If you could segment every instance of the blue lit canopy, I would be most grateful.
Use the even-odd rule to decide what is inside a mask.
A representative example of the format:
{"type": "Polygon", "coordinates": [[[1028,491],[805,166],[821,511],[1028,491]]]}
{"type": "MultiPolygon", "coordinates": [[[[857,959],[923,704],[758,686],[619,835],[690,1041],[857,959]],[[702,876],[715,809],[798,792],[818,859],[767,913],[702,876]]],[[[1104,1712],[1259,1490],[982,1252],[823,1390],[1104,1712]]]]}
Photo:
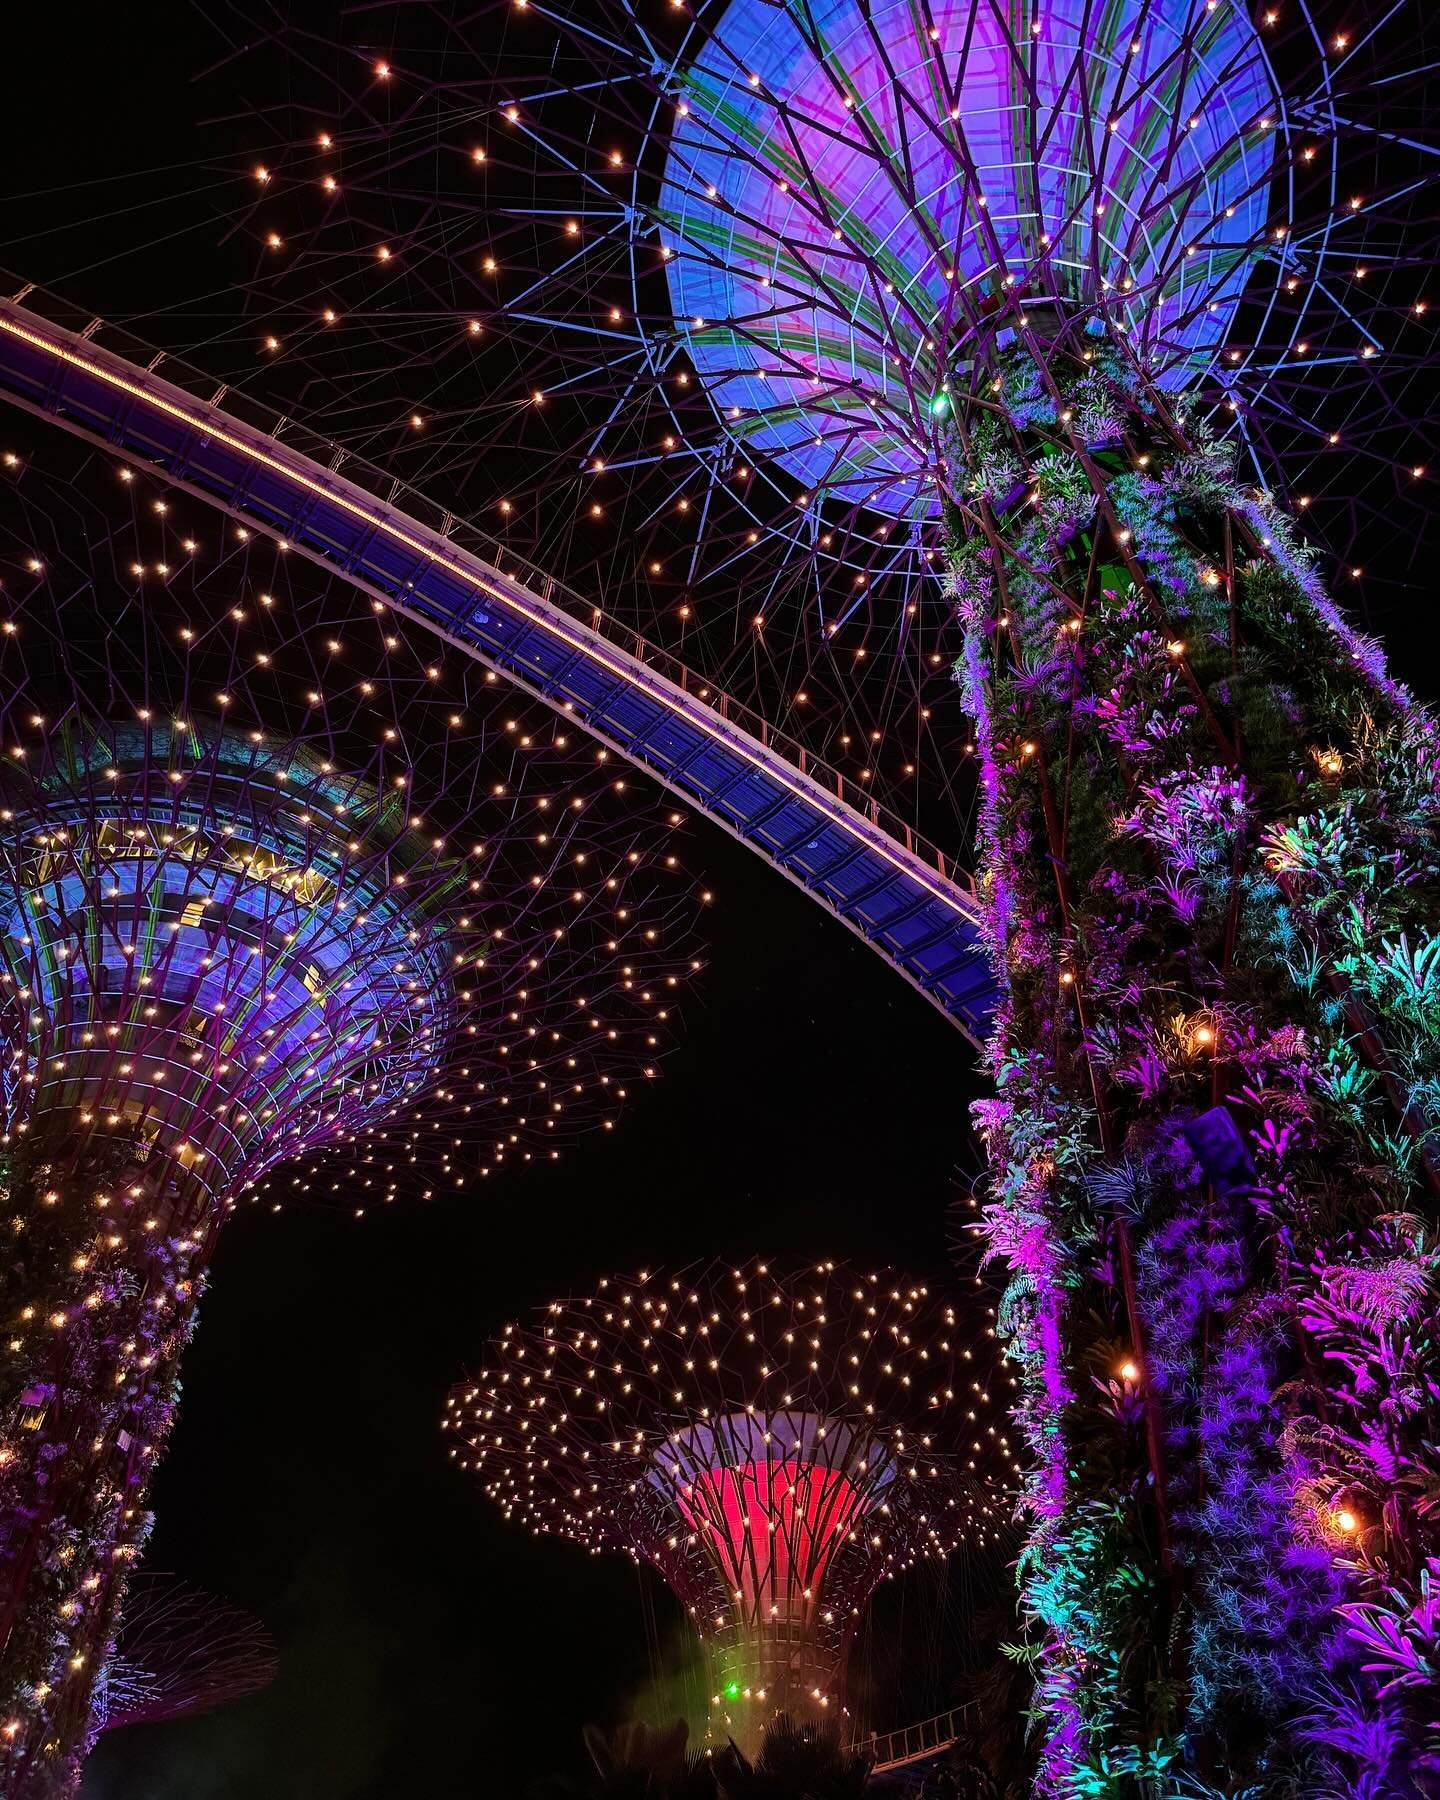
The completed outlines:
{"type": "Polygon", "coordinates": [[[61,732],[34,771],[6,773],[11,835],[0,863],[0,979],[50,1020],[49,1042],[28,1068],[32,1110],[80,1109],[168,1132],[207,1188],[230,1188],[280,1159],[376,1119],[432,1076],[457,1010],[445,936],[432,930],[428,914],[460,876],[429,857],[412,892],[404,873],[416,860],[402,797],[388,798],[370,783],[338,776],[293,743],[275,751],[211,727],[125,726],[61,732]]]}
{"type": "Polygon", "coordinates": [[[1107,315],[1164,385],[1179,385],[1213,361],[1250,266],[1265,246],[1278,107],[1257,33],[1234,0],[1161,0],[1135,8],[1084,0],[1018,0],[1004,8],[969,0],[938,0],[926,9],[895,0],[771,4],[733,0],[677,74],[676,109],[659,210],[675,317],[710,397],[750,453],[774,456],[802,485],[905,514],[932,510],[945,382],[1022,295],[1043,295],[1107,315]]]}

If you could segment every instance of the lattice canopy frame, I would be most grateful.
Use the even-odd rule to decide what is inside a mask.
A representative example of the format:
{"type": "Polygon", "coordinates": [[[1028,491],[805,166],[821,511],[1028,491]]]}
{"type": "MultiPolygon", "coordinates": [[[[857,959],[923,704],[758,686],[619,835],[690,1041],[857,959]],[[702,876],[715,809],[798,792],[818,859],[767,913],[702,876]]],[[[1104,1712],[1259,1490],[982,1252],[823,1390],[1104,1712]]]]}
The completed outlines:
{"type": "Polygon", "coordinates": [[[91,1729],[109,1731],[132,1725],[194,1716],[262,1691],[274,1679],[279,1665],[273,1642],[260,1619],[172,1576],[146,1572],[132,1580],[127,1598],[125,1627],[115,1656],[107,1666],[96,1700],[91,1729]]]}
{"type": "Polygon", "coordinates": [[[511,1326],[492,1342],[486,1366],[451,1392],[444,1425],[459,1441],[451,1453],[508,1517],[537,1531],[650,1563],[680,1599],[702,1643],[710,1686],[711,1734],[753,1746],[775,1713],[804,1717],[843,1713],[849,1639],[878,1583],[926,1559],[981,1552],[1003,1539],[1016,1469],[1003,1411],[1014,1384],[1000,1364],[990,1326],[979,1329],[920,1281],[834,1263],[792,1268],[762,1262],[605,1281],[593,1297],[553,1304],[534,1324],[511,1326]]]}
{"type": "Polygon", "coordinates": [[[208,355],[345,441],[423,481],[785,730],[943,845],[963,846],[974,810],[973,729],[952,702],[960,633],[944,589],[943,502],[965,486],[946,448],[947,386],[1014,333],[1025,305],[1058,304],[1074,330],[1108,332],[1162,392],[1190,394],[1198,421],[1236,440],[1245,479],[1276,490],[1322,534],[1353,597],[1389,606],[1412,569],[1433,458],[1426,383],[1434,336],[1424,284],[1434,248],[1434,142],[1423,105],[1431,19],[1404,0],[1362,27],[1330,1],[1251,10],[1226,0],[1031,3],[704,5],[651,14],[615,3],[484,8],[462,20],[408,8],[404,31],[326,41],[301,21],[254,21],[258,91],[279,95],[303,64],[303,98],[256,115],[226,207],[247,317],[209,342],[208,355]]]}

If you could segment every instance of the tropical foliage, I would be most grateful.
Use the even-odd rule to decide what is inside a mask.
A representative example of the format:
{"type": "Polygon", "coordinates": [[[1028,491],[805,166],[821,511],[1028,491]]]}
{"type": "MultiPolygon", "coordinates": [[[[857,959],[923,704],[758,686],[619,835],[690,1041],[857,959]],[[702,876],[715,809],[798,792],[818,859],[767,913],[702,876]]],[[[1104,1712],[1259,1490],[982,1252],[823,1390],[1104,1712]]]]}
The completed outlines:
{"type": "Polygon", "coordinates": [[[1435,1210],[1440,1178],[1440,741],[1433,723],[1337,611],[1279,507],[1239,483],[1231,453],[1149,391],[1121,347],[1091,335],[1072,349],[1017,344],[953,410],[953,456],[972,472],[952,522],[952,587],[966,642],[956,674],[977,723],[990,941],[1004,984],[992,1058],[998,1096],[976,1109],[991,1161],[990,1196],[975,1225],[1010,1272],[1001,1323],[1025,1386],[1019,1415],[1031,1453],[1022,1593],[1044,1796],[1422,1794],[1440,1787],[1437,1679],[1440,1399],[1435,1210]]]}

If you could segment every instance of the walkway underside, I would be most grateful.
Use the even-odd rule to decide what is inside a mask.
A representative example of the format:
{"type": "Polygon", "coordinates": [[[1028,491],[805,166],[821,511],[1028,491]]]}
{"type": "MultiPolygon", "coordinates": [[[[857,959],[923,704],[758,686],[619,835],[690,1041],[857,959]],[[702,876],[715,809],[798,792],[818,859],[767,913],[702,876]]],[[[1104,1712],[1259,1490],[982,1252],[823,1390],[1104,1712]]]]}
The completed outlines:
{"type": "MultiPolygon", "coordinates": [[[[0,392],[24,408],[162,474],[228,513],[277,537],[410,616],[556,707],[754,848],[884,955],[974,1042],[982,1038],[993,992],[968,877],[872,808],[865,812],[831,789],[836,777],[806,766],[803,753],[778,744],[758,720],[752,732],[737,724],[717,692],[676,666],[669,675],[597,630],[599,616],[537,572],[505,573],[505,552],[442,514],[433,528],[414,515],[426,503],[409,495],[407,512],[337,472],[346,455],[304,433],[309,456],[290,445],[301,429],[280,420],[274,429],[245,422],[238,395],[226,409],[200,400],[153,372],[92,342],[97,324],[77,334],[17,302],[0,300],[0,392]],[[467,546],[479,540],[492,558],[467,546]]],[[[385,478],[354,464],[378,486],[385,478]]]]}

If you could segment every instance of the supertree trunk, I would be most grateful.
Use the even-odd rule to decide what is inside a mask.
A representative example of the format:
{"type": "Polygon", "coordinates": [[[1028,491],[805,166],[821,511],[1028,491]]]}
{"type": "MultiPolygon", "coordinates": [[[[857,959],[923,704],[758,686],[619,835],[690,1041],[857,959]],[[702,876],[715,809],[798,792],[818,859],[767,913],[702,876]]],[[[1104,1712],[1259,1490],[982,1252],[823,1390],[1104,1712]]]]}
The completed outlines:
{"type": "MultiPolygon", "coordinates": [[[[178,1397],[178,1372],[221,1226],[240,1207],[331,1199],[357,1216],[404,1193],[456,1192],[507,1166],[552,1162],[587,1123],[611,1125],[633,1082],[651,1077],[690,944],[660,886],[675,818],[559,735],[547,744],[476,664],[451,685],[426,637],[422,675],[433,712],[386,671],[412,641],[398,617],[363,651],[356,625],[376,620],[384,605],[282,565],[285,547],[244,533],[242,585],[260,597],[218,619],[186,535],[167,554],[165,587],[127,594],[114,556],[150,476],[55,445],[28,460],[29,499],[0,507],[0,548],[9,562],[19,532],[34,583],[0,633],[0,1627],[0,1797],[27,1800],[73,1792],[87,1744],[117,1709],[103,1681],[122,1619],[125,1582],[147,1539],[150,1477],[164,1453],[178,1397]],[[240,653],[230,628],[250,623],[266,638],[240,653]]],[[[192,502],[160,483],[143,510],[171,531],[192,502]]]]}
{"type": "Polygon", "coordinates": [[[1177,1769],[1217,1783],[1338,1782],[1364,1794],[1419,1793],[1436,1772],[1424,1749],[1424,1695],[1437,1641],[1424,1570],[1433,1539],[1437,1353],[1422,1323],[1435,1304],[1436,1082],[1440,1075],[1440,749],[1433,724],[1342,619],[1268,496],[1241,488],[1227,448],[1189,430],[1116,342],[1068,326],[1060,309],[1035,306],[1011,339],[949,388],[952,580],[967,639],[959,670],[983,757],[984,866],[1004,994],[992,1053],[999,1098],[979,1105],[994,1184],[984,1229],[1013,1272],[1002,1320],[1026,1381],[1022,1415],[1035,1459],[1022,1575],[1044,1744],[1044,1794],[1167,1794],[1177,1769]]]}
{"type": "Polygon", "coordinates": [[[214,1235],[214,1205],[165,1155],[63,1119],[44,1119],[6,1158],[0,1202],[0,1289],[3,1444],[0,1448],[0,1793],[28,1800],[73,1792],[91,1736],[92,1696],[110,1655],[128,1573],[141,1553],[151,1523],[145,1497],[174,1416],[179,1358],[190,1335],[214,1235]]]}

